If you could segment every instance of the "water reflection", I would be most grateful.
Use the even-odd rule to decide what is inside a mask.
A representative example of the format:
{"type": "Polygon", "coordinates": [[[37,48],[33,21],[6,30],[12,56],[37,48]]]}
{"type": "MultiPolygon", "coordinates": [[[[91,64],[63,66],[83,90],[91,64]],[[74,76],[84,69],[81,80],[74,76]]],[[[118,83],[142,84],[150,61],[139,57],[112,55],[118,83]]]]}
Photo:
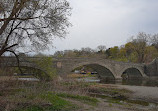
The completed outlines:
{"type": "Polygon", "coordinates": [[[122,85],[136,85],[140,86],[143,85],[143,80],[141,79],[129,79],[125,80],[122,80],[122,85]]]}
{"type": "Polygon", "coordinates": [[[158,80],[148,79],[128,79],[126,80],[111,80],[107,81],[109,80],[103,80],[99,82],[101,83],[110,84],[114,84],[127,85],[143,86],[155,86],[153,87],[157,86],[158,88],[158,80]]]}
{"type": "MultiPolygon", "coordinates": [[[[100,83],[109,84],[116,84],[116,81],[113,79],[108,79],[110,80],[106,79],[102,79],[101,81],[100,79],[100,83]]],[[[118,83],[119,83],[119,82],[118,81],[118,83]]]]}

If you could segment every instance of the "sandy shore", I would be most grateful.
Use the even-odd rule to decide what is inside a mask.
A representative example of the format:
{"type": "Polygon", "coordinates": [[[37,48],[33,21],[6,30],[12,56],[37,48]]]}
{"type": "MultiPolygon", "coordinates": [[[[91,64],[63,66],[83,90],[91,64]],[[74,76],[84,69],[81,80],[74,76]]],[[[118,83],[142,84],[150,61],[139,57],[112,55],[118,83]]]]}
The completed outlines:
{"type": "Polygon", "coordinates": [[[122,85],[115,85],[118,86],[120,88],[124,88],[130,90],[134,92],[131,96],[132,97],[130,98],[141,99],[151,102],[157,102],[158,104],[158,87],[154,87],[140,86],[136,86],[122,85]]]}

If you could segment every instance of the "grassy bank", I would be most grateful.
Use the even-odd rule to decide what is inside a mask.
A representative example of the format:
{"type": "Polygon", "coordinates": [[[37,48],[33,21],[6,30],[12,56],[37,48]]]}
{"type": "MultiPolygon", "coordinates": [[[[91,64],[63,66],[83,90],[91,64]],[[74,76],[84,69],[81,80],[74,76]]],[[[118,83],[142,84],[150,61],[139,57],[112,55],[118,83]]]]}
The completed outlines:
{"type": "Polygon", "coordinates": [[[5,80],[0,82],[0,111],[6,111],[4,110],[11,111],[77,111],[82,110],[95,111],[96,109],[101,110],[102,110],[102,104],[108,104],[107,108],[112,108],[112,106],[116,106],[116,103],[120,107],[126,108],[130,108],[133,106],[139,105],[143,107],[144,106],[148,106],[149,104],[148,102],[137,100],[133,100],[129,99],[130,95],[134,93],[130,91],[125,89],[121,89],[113,85],[108,85],[96,83],[91,83],[81,82],[75,81],[71,79],[65,79],[61,81],[57,81],[57,79],[47,82],[42,81],[36,82],[19,81],[12,79],[9,80],[5,80]]]}
{"type": "Polygon", "coordinates": [[[12,79],[14,80],[5,80],[1,82],[0,83],[1,84],[0,89],[0,111],[6,111],[4,110],[11,111],[69,111],[73,110],[72,111],[80,109],[81,107],[76,104],[73,103],[72,100],[78,101],[84,103],[82,104],[87,104],[92,106],[96,106],[99,101],[95,98],[87,96],[85,94],[86,91],[82,90],[81,89],[82,86],[78,87],[79,88],[73,87],[72,86],[72,85],[66,83],[68,82],[57,82],[59,81],[43,82],[45,81],[35,82],[19,81],[12,79]],[[72,91],[73,89],[73,93],[72,91]]]}

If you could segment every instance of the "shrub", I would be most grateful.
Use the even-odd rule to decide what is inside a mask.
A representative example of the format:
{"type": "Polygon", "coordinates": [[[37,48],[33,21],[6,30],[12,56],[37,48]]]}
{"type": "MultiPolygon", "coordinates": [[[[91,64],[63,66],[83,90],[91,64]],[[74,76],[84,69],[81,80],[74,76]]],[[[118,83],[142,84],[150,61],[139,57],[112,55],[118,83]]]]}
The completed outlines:
{"type": "Polygon", "coordinates": [[[41,69],[37,70],[36,71],[36,75],[35,76],[40,79],[43,80],[52,80],[55,76],[56,78],[56,70],[57,69],[53,68],[53,61],[52,57],[41,57],[40,60],[37,60],[35,61],[36,65],[41,69]]]}

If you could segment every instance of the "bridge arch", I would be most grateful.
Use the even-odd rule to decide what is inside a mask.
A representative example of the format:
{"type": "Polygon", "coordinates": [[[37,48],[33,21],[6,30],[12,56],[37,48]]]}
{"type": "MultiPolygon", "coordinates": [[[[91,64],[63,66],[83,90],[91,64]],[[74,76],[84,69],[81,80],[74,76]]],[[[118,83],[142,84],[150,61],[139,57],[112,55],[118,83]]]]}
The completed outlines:
{"type": "MultiPolygon", "coordinates": [[[[28,73],[32,74],[35,78],[36,77],[41,80],[49,80],[50,79],[50,75],[43,69],[32,63],[26,62],[27,63],[22,63],[20,64],[20,68],[24,69],[28,69],[30,70],[26,70],[26,72],[22,70],[23,75],[25,72],[27,76],[28,75],[30,75],[26,73],[28,73]]],[[[17,63],[13,64],[13,63],[9,64],[5,65],[8,67],[19,67],[17,63]]]]}
{"type": "Polygon", "coordinates": [[[116,77],[115,78],[115,73],[113,71],[109,66],[102,63],[90,62],[82,62],[84,63],[79,63],[75,65],[70,69],[71,71],[79,67],[84,66],[89,66],[93,69],[98,72],[99,77],[102,79],[115,79],[116,77]]]}
{"type": "Polygon", "coordinates": [[[137,67],[131,66],[133,67],[127,67],[123,69],[121,73],[121,77],[124,78],[125,76],[125,79],[127,75],[129,78],[143,78],[145,76],[142,70],[143,69],[141,69],[137,67]]]}

